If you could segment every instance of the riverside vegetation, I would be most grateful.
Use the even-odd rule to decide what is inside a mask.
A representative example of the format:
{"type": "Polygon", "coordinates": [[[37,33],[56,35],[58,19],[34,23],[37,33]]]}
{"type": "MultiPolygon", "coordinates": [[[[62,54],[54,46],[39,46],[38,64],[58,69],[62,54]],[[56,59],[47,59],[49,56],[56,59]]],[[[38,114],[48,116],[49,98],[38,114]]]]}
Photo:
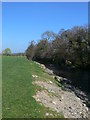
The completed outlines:
{"type": "Polygon", "coordinates": [[[51,31],[47,31],[42,34],[41,37],[41,38],[38,43],[35,44],[34,41],[31,42],[26,51],[26,55],[29,60],[34,60],[45,63],[45,62],[54,64],[61,67],[61,66],[64,67],[77,68],[81,69],[90,70],[90,46],[89,31],[88,27],[82,26],[76,26],[71,29],[66,30],[62,29],[56,35],[55,33],[51,31]]]}

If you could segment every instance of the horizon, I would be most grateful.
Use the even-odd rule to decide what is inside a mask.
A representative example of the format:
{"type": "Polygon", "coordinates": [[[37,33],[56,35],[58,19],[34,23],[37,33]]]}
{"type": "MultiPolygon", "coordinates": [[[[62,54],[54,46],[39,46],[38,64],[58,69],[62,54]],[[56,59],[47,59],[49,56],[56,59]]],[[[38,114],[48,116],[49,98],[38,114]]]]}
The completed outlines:
{"type": "Polygon", "coordinates": [[[14,53],[18,53],[25,52],[30,42],[30,41],[34,40],[36,43],[40,38],[42,33],[48,30],[48,31],[52,31],[56,33],[56,34],[58,33],[60,29],[64,28],[65,30],[70,29],[75,26],[82,26],[86,24],[88,24],[88,2],[74,2],[76,3],[70,2],[62,2],[64,3],[58,2],[53,3],[51,2],[44,2],[46,3],[40,2],[39,3],[37,2],[33,3],[29,2],[19,2],[11,3],[13,2],[8,3],[2,3],[2,50],[4,50],[6,48],[10,48],[13,54],[14,53]],[[83,11],[83,15],[82,13],[83,11]]]}

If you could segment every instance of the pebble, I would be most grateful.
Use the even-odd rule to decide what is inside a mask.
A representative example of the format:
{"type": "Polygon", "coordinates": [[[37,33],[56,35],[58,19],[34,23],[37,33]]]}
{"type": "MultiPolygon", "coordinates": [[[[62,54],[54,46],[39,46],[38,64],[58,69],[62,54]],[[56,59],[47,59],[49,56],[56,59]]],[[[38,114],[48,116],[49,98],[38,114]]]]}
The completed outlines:
{"type": "Polygon", "coordinates": [[[86,107],[87,112],[88,110],[88,108],[86,107]]]}
{"type": "Polygon", "coordinates": [[[35,75],[32,75],[33,78],[37,78],[39,76],[35,75]]]}
{"type": "Polygon", "coordinates": [[[37,99],[37,101],[40,101],[40,99],[37,99]]]}
{"type": "Polygon", "coordinates": [[[83,104],[84,107],[86,107],[86,104],[83,104]]]}
{"type": "Polygon", "coordinates": [[[46,113],[46,116],[49,116],[49,113],[46,113]]]}
{"type": "Polygon", "coordinates": [[[77,97],[78,101],[79,100],[81,99],[77,97]]]}
{"type": "Polygon", "coordinates": [[[52,84],[54,82],[50,81],[48,82],[52,84]]]}
{"type": "Polygon", "coordinates": [[[50,113],[50,116],[52,116],[54,115],[50,113]]]}
{"type": "Polygon", "coordinates": [[[55,101],[51,102],[56,105],[56,102],[55,101]]]}
{"type": "Polygon", "coordinates": [[[77,115],[77,113],[73,113],[76,115],[77,115]]]}
{"type": "Polygon", "coordinates": [[[82,112],[79,113],[82,114],[82,112]]]}

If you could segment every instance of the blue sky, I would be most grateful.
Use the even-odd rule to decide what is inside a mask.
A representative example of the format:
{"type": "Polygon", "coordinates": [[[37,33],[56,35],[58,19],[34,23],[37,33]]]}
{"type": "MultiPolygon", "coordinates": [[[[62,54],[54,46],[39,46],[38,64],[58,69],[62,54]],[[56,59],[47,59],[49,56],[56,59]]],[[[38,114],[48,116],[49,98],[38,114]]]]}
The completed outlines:
{"type": "Polygon", "coordinates": [[[76,25],[80,26],[83,25],[88,24],[88,3],[83,2],[79,3],[80,2],[74,3],[75,2],[69,3],[71,2],[65,3],[67,2],[61,2],[57,3],[53,2],[49,3],[50,2],[43,3],[37,2],[39,3],[31,2],[11,2],[13,3],[8,2],[6,3],[2,3],[2,45],[3,49],[7,48],[7,47],[11,48],[12,52],[24,52],[28,46],[30,41],[32,40],[36,41],[40,39],[42,33],[48,30],[58,33],[59,30],[63,28],[65,29],[69,29],[76,25]]]}

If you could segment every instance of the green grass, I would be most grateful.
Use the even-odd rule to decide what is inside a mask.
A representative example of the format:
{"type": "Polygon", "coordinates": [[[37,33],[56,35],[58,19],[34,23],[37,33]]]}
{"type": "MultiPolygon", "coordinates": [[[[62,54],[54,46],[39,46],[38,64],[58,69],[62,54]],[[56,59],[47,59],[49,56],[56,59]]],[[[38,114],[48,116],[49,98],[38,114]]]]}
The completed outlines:
{"type": "Polygon", "coordinates": [[[53,79],[48,74],[44,73],[42,69],[36,64],[32,61],[29,61],[24,57],[3,56],[2,61],[2,96],[2,102],[3,100],[2,107],[2,117],[5,118],[45,118],[45,114],[48,112],[49,113],[53,113],[53,116],[49,116],[51,119],[51,117],[53,118],[57,117],[55,118],[61,117],[62,119],[63,115],[62,114],[58,114],[54,111],[52,111],[48,108],[46,108],[42,105],[41,105],[37,102],[36,102],[32,96],[35,95],[36,90],[39,89],[40,89],[37,85],[33,85],[32,82],[35,80],[32,77],[33,74],[40,76],[41,76],[41,78],[45,77],[47,79],[53,79]]]}
{"type": "Polygon", "coordinates": [[[0,54],[0,120],[2,117],[2,56],[0,54]]]}

